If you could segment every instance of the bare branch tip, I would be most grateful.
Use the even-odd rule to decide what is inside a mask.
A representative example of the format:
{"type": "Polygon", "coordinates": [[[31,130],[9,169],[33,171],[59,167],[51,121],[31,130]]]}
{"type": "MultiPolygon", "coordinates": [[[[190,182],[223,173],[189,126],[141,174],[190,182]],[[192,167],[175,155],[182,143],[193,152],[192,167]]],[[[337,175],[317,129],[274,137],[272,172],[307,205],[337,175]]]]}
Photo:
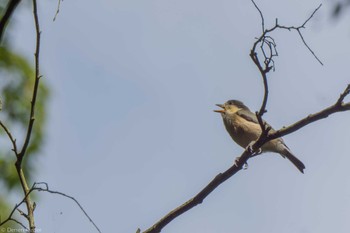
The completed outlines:
{"type": "Polygon", "coordinates": [[[63,2],[63,0],[59,0],[58,0],[58,4],[57,9],[55,15],[53,19],[53,21],[55,21],[60,11],[60,7],[61,1],[63,2]]]}
{"type": "MultiPolygon", "coordinates": [[[[341,105],[343,104],[343,100],[344,100],[346,96],[350,94],[350,84],[348,84],[344,91],[342,92],[344,93],[341,93],[336,103],[336,105],[341,105]]],[[[343,107],[347,109],[347,105],[346,103],[343,107]]]]}
{"type": "Polygon", "coordinates": [[[17,207],[17,212],[18,210],[19,214],[23,216],[27,219],[28,219],[28,215],[23,212],[23,211],[18,208],[17,207]]]}
{"type": "Polygon", "coordinates": [[[350,84],[348,84],[346,88],[346,90],[350,91],[350,84]]]}
{"type": "Polygon", "coordinates": [[[264,20],[264,17],[262,12],[258,6],[255,2],[256,1],[252,0],[251,1],[255,7],[258,11],[260,15],[261,19],[262,29],[263,34],[265,30],[264,20]]]}

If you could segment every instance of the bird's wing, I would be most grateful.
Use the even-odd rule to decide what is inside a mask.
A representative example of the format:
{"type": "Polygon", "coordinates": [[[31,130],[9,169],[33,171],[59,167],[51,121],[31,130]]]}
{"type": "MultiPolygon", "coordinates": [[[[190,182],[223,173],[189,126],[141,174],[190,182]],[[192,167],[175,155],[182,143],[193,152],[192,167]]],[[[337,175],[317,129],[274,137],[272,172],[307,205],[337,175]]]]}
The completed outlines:
{"type": "MultiPolygon", "coordinates": [[[[242,109],[237,112],[237,115],[241,116],[241,117],[250,122],[257,124],[259,124],[258,120],[255,114],[248,110],[242,109]]],[[[274,132],[274,130],[267,122],[263,120],[263,123],[267,125],[265,126],[271,127],[271,131],[272,129],[274,132]]]]}
{"type": "Polygon", "coordinates": [[[237,115],[238,115],[248,121],[251,122],[258,124],[259,124],[258,120],[255,114],[248,110],[242,109],[238,111],[237,110],[237,115]]]}

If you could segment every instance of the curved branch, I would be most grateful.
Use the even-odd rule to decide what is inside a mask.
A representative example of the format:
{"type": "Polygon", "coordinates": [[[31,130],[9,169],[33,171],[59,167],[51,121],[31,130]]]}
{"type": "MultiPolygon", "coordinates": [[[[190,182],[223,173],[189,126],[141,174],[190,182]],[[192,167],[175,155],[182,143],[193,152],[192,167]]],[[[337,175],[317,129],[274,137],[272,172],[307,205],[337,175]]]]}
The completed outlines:
{"type": "Polygon", "coordinates": [[[4,125],[4,124],[0,119],[0,125],[6,133],[13,146],[12,152],[13,150],[17,157],[18,157],[17,147],[16,143],[16,139],[14,139],[11,133],[8,128],[4,125]]]}
{"type": "Polygon", "coordinates": [[[48,192],[48,193],[60,195],[70,199],[73,200],[84,214],[93,225],[99,233],[101,233],[100,229],[98,227],[85,210],[79,202],[73,197],[66,194],[62,192],[50,190],[47,183],[45,182],[38,182],[33,185],[41,184],[45,185],[45,188],[35,187],[34,190],[39,191],[48,192]]]}
{"type": "MultiPolygon", "coordinates": [[[[268,35],[277,29],[284,29],[289,31],[296,30],[301,39],[303,43],[306,47],[320,64],[323,65],[321,61],[306,42],[301,32],[301,29],[306,27],[305,26],[311,19],[320,8],[322,5],[321,3],[304,22],[301,26],[287,26],[279,25],[277,18],[275,24],[272,28],[263,30],[263,32],[260,37],[256,39],[250,52],[250,56],[254,63],[257,67],[263,79],[264,89],[264,94],[263,101],[257,116],[261,118],[264,113],[266,112],[266,108],[268,96],[269,90],[268,92],[267,73],[272,69],[274,69],[274,62],[273,58],[278,55],[276,48],[276,44],[273,38],[268,35]],[[264,59],[264,67],[261,63],[258,57],[258,52],[255,50],[260,43],[260,49],[264,59]],[[268,52],[265,51],[264,46],[265,44],[268,48],[268,52]]],[[[255,7],[259,12],[262,22],[262,26],[264,29],[264,18],[262,12],[254,1],[255,0],[251,0],[255,7]]],[[[262,128],[263,132],[264,130],[263,126],[262,128]]]]}
{"type": "Polygon", "coordinates": [[[260,15],[262,23],[262,32],[266,31],[265,30],[264,20],[264,16],[263,16],[262,12],[255,2],[254,0],[251,0],[253,4],[258,11],[260,15]]]}
{"type": "Polygon", "coordinates": [[[31,193],[35,191],[42,192],[46,192],[63,196],[72,200],[76,203],[81,210],[91,223],[93,224],[97,231],[101,233],[100,229],[97,226],[79,202],[73,197],[66,194],[62,192],[56,191],[51,190],[46,182],[35,182],[29,190],[28,192],[22,200],[17,204],[15,206],[11,212],[10,213],[7,219],[1,222],[0,221],[0,226],[1,226],[10,221],[14,221],[22,226],[26,229],[22,223],[12,218],[13,215],[16,210],[24,203],[26,203],[26,199],[31,193]],[[38,185],[43,185],[46,187],[42,188],[43,187],[38,187],[38,185]]]}

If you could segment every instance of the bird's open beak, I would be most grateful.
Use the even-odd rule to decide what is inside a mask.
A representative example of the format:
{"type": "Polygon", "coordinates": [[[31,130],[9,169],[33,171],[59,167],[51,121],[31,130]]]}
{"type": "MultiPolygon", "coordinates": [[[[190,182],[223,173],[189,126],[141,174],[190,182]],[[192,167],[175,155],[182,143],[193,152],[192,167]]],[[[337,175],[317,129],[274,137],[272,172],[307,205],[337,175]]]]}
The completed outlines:
{"type": "Polygon", "coordinates": [[[217,104],[215,105],[219,107],[223,109],[218,110],[214,110],[214,112],[221,113],[225,113],[225,109],[224,105],[220,104],[217,104]]]}

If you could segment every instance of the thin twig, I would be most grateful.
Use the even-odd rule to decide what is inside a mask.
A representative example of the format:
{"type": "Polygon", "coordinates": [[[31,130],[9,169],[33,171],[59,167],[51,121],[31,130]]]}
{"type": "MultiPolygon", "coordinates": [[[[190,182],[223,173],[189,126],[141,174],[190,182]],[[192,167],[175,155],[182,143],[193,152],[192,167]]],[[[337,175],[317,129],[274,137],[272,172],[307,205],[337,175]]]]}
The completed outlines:
{"type": "Polygon", "coordinates": [[[344,103],[342,102],[346,96],[350,94],[350,83],[345,89],[338,99],[335,104],[317,113],[308,115],[308,116],[287,127],[283,127],[283,128],[267,136],[268,140],[272,140],[276,138],[281,137],[294,132],[307,125],[311,123],[328,117],[328,116],[337,112],[349,111],[350,109],[350,102],[344,103]]]}
{"type": "MultiPolygon", "coordinates": [[[[305,26],[311,19],[320,8],[322,5],[321,3],[304,22],[301,26],[295,27],[297,26],[287,26],[279,25],[277,18],[274,27],[264,30],[260,37],[256,39],[250,52],[250,56],[256,66],[257,66],[263,80],[264,88],[264,95],[262,103],[259,111],[257,115],[258,119],[261,118],[266,111],[266,107],[268,98],[268,93],[269,93],[268,89],[267,74],[270,70],[275,68],[274,57],[279,55],[278,54],[276,47],[277,46],[275,40],[269,34],[278,29],[284,29],[289,31],[293,30],[297,31],[302,41],[306,47],[321,65],[323,64],[310,47],[306,42],[300,30],[305,27],[305,26]],[[256,48],[260,43],[260,49],[263,55],[264,59],[264,67],[260,62],[256,48]],[[265,52],[264,45],[267,45],[269,52],[265,52]]],[[[262,20],[262,25],[264,28],[264,18],[262,12],[254,1],[252,0],[255,7],[259,12],[261,16],[262,20]]],[[[266,129],[262,127],[262,132],[266,129]]]]}
{"type": "Polygon", "coordinates": [[[7,127],[6,127],[2,121],[0,121],[0,125],[4,130],[9,138],[11,142],[13,147],[12,151],[16,154],[17,157],[18,155],[16,141],[16,139],[14,139],[11,133],[7,127]]]}
{"type": "Polygon", "coordinates": [[[314,52],[309,46],[306,42],[301,32],[300,33],[300,29],[297,29],[297,31],[302,41],[307,48],[317,61],[322,65],[324,65],[322,62],[317,56],[314,52]]]}
{"type": "Polygon", "coordinates": [[[100,229],[98,227],[95,223],[90,217],[79,202],[73,197],[61,192],[57,191],[50,190],[47,183],[45,182],[39,182],[35,184],[44,184],[45,186],[45,188],[35,187],[35,190],[40,191],[48,192],[48,193],[60,195],[70,199],[74,201],[78,206],[84,214],[93,225],[96,229],[97,231],[101,233],[100,229]]]}
{"type": "Polygon", "coordinates": [[[313,12],[310,16],[303,24],[301,27],[304,27],[308,22],[309,20],[310,22],[311,18],[313,18],[313,17],[317,11],[321,8],[322,4],[320,4],[313,12]]]}
{"type": "Polygon", "coordinates": [[[21,210],[17,208],[17,210],[21,216],[25,217],[29,222],[29,218],[28,215],[21,210]]]}
{"type": "Polygon", "coordinates": [[[341,105],[344,99],[350,92],[350,84],[348,84],[348,85],[344,91],[340,96],[337,102],[338,105],[341,105]]]}
{"type": "Polygon", "coordinates": [[[27,232],[29,232],[29,230],[24,224],[17,220],[13,218],[8,218],[10,219],[5,220],[7,221],[1,222],[0,226],[6,223],[7,222],[13,221],[14,222],[21,226],[23,229],[24,230],[27,232]]]}
{"type": "Polygon", "coordinates": [[[24,224],[17,220],[13,218],[10,219],[10,220],[17,223],[19,225],[27,232],[30,230],[24,225],[24,224]]]}
{"type": "Polygon", "coordinates": [[[254,0],[251,0],[253,4],[258,11],[260,15],[262,23],[262,32],[266,31],[265,30],[264,21],[264,17],[262,13],[262,12],[257,5],[254,0]]]}
{"type": "Polygon", "coordinates": [[[26,193],[24,198],[17,204],[16,204],[10,213],[7,219],[2,222],[0,222],[0,226],[4,225],[7,222],[13,219],[12,218],[12,217],[15,211],[18,210],[19,207],[24,203],[25,203],[25,202],[27,198],[34,189],[33,190],[34,186],[34,183],[33,185],[27,193],[26,193]]]}
{"type": "Polygon", "coordinates": [[[55,15],[53,19],[53,21],[55,21],[58,15],[59,14],[61,1],[64,1],[62,0],[58,0],[58,4],[57,9],[55,15]]]}
{"type": "Polygon", "coordinates": [[[60,195],[70,199],[74,201],[78,206],[84,214],[93,225],[96,229],[97,231],[101,233],[100,229],[98,227],[85,210],[79,202],[73,197],[64,193],[57,191],[50,190],[48,184],[45,182],[35,182],[29,190],[25,197],[22,199],[20,203],[16,204],[12,211],[10,213],[7,219],[2,222],[0,222],[0,226],[4,225],[7,222],[12,220],[13,222],[13,218],[12,217],[14,213],[22,204],[26,202],[26,198],[33,192],[35,191],[42,192],[48,192],[48,193],[60,195]],[[38,185],[42,185],[46,186],[44,188],[40,187],[38,187],[38,185]]]}
{"type": "Polygon", "coordinates": [[[14,213],[17,209],[24,201],[24,199],[18,204],[16,204],[12,211],[10,213],[7,219],[3,220],[5,221],[0,222],[0,226],[1,226],[12,220],[12,217],[14,213]]]}

